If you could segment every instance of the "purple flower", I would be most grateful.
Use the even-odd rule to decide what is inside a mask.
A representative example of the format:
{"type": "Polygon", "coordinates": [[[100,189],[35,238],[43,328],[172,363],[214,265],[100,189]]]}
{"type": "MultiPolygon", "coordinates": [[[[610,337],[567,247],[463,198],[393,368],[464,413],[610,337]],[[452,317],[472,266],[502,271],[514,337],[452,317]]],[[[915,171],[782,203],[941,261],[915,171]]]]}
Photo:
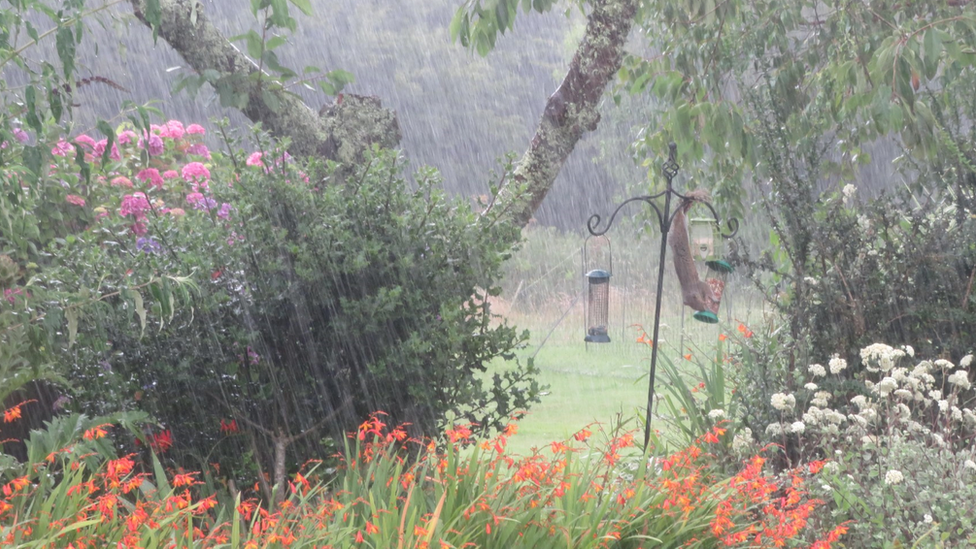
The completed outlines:
{"type": "MultiPolygon", "coordinates": [[[[148,150],[151,156],[156,156],[163,154],[165,148],[161,137],[154,133],[150,133],[148,139],[148,150]]],[[[138,145],[141,148],[145,148],[145,139],[140,138],[138,145]]]]}
{"type": "Polygon", "coordinates": [[[19,128],[14,128],[13,133],[14,137],[21,143],[26,143],[30,139],[28,134],[23,129],[19,128]]]}
{"type": "Polygon", "coordinates": [[[217,216],[223,219],[228,219],[231,211],[232,207],[229,203],[223,203],[218,211],[217,216]]]}
{"type": "Polygon", "coordinates": [[[162,245],[151,237],[138,237],[136,243],[137,250],[144,253],[150,254],[154,254],[162,251],[162,245]]]}
{"type": "Polygon", "coordinates": [[[211,159],[211,155],[206,145],[202,143],[196,143],[187,148],[187,154],[190,154],[204,157],[207,159],[211,159]]]}

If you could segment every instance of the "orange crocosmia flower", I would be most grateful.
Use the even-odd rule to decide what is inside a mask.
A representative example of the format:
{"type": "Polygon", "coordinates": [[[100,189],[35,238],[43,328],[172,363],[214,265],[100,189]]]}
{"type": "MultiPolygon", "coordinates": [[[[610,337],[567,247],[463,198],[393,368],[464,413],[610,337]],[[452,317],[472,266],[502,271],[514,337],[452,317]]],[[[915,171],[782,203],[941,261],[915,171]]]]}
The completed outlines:
{"type": "Polygon", "coordinates": [[[379,528],[371,522],[367,521],[366,526],[366,533],[370,535],[375,534],[379,532],[379,528]]]}
{"type": "Polygon", "coordinates": [[[562,442],[554,441],[551,444],[551,450],[553,454],[558,454],[566,451],[567,447],[562,442]]]}
{"type": "Polygon", "coordinates": [[[355,537],[355,543],[363,543],[364,541],[364,537],[362,531],[357,531],[355,537]]]}
{"type": "Polygon", "coordinates": [[[685,359],[690,361],[692,358],[692,354],[690,353],[686,354],[684,356],[685,359]]]}
{"type": "Polygon", "coordinates": [[[826,462],[822,460],[814,461],[809,464],[809,470],[811,474],[815,474],[820,472],[823,468],[826,462]]]}
{"type": "Polygon", "coordinates": [[[149,442],[150,447],[157,453],[165,453],[173,444],[172,435],[171,430],[168,429],[164,431],[150,435],[149,442]]]}
{"type": "Polygon", "coordinates": [[[510,423],[505,426],[504,435],[507,436],[512,436],[518,433],[518,425],[515,423],[510,423]]]}
{"type": "Polygon", "coordinates": [[[199,473],[195,472],[191,472],[189,473],[183,473],[175,475],[173,479],[173,486],[176,487],[187,486],[191,486],[198,483],[193,477],[195,475],[199,473]]]}
{"type": "Polygon", "coordinates": [[[103,424],[92,428],[85,431],[83,438],[86,440],[94,440],[102,438],[107,436],[107,432],[106,428],[111,426],[108,424],[103,424]]]}
{"type": "Polygon", "coordinates": [[[589,430],[584,428],[578,432],[573,436],[576,441],[582,442],[586,441],[593,433],[589,430]]]}
{"type": "Polygon", "coordinates": [[[719,335],[719,341],[725,341],[727,338],[726,334],[723,333],[719,335]]]}

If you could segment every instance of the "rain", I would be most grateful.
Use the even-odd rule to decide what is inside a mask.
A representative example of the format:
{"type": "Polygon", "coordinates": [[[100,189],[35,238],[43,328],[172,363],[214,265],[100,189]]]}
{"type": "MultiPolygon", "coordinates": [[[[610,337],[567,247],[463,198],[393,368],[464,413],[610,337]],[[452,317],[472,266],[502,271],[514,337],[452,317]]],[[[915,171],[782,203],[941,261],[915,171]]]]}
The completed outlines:
{"type": "Polygon", "coordinates": [[[744,2],[625,0],[334,0],[70,0],[28,0],[3,7],[0,230],[0,410],[0,539],[13,547],[163,546],[155,531],[172,520],[175,545],[215,546],[548,547],[558,530],[570,547],[637,547],[650,538],[669,548],[704,539],[726,546],[901,546],[966,547],[976,532],[961,505],[976,496],[976,394],[973,389],[976,176],[970,91],[976,72],[976,14],[971,6],[928,2],[923,6],[748,5],[744,2]],[[50,524],[36,518],[42,505],[62,513],[50,524]]]}

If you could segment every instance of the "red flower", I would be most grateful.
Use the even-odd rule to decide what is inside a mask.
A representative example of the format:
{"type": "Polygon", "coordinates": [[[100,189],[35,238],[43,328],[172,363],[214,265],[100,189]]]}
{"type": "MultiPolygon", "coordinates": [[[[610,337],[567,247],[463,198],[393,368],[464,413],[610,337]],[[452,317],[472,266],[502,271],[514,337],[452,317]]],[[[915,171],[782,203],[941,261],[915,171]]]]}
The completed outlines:
{"type": "Polygon", "coordinates": [[[235,434],[240,432],[240,430],[236,420],[232,419],[228,421],[224,419],[220,419],[220,429],[222,433],[227,434],[235,434]]]}
{"type": "Polygon", "coordinates": [[[159,433],[151,434],[148,441],[151,448],[157,453],[164,453],[171,447],[173,443],[171,430],[168,429],[159,433]]]}

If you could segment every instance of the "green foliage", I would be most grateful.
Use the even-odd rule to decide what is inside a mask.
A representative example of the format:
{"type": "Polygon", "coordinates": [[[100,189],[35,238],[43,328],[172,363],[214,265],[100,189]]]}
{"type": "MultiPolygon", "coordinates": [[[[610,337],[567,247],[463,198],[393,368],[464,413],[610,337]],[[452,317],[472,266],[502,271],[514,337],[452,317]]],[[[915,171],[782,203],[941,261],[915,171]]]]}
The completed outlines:
{"type": "Polygon", "coordinates": [[[633,434],[617,429],[599,432],[600,441],[584,428],[574,439],[551,444],[552,453],[517,456],[505,452],[507,435],[501,434],[464,452],[462,443],[476,443],[464,425],[447,431],[449,444],[407,438],[402,427],[388,428],[381,413],[371,417],[350,438],[334,476],[314,462],[290,477],[286,503],[275,509],[262,508],[260,501],[220,490],[191,471],[166,472],[154,455],[144,460],[132,455],[118,457],[107,447],[109,424],[74,433],[68,445],[26,465],[6,482],[0,495],[0,540],[21,547],[79,546],[168,547],[173,543],[192,548],[288,546],[293,548],[366,546],[424,548],[461,546],[532,548],[568,547],[629,549],[653,544],[660,547],[782,547],[808,531],[805,519],[818,503],[805,498],[803,483],[809,475],[798,470],[785,490],[792,503],[769,495],[780,484],[762,470],[762,458],[756,457],[731,476],[714,472],[706,440],[660,460],[662,466],[655,470],[642,455],[622,456],[633,444],[633,434]],[[763,543],[755,544],[753,532],[763,532],[763,543]]]}
{"type": "MultiPolygon", "coordinates": [[[[300,167],[277,149],[245,156],[213,153],[204,177],[195,146],[185,138],[169,136],[171,124],[150,130],[164,133],[165,148],[154,157],[127,144],[119,161],[92,165],[92,188],[74,179],[57,199],[69,205],[80,232],[49,241],[46,254],[51,266],[33,275],[32,292],[65,301],[28,322],[51,330],[50,350],[64,353],[62,375],[74,385],[75,406],[99,414],[135,406],[148,411],[163,425],[154,434],[174,437],[174,455],[204,464],[226,458],[228,474],[249,476],[248,466],[277,464],[275,441],[285,441],[292,462],[302,463],[327,435],[339,436],[372,409],[382,409],[419,433],[431,431],[449,416],[469,420],[487,431],[525,410],[538,394],[531,362],[483,380],[487,363],[499,356],[510,360],[527,335],[496,321],[489,307],[502,263],[519,237],[517,229],[445,198],[435,171],[422,169],[412,190],[394,154],[380,151],[344,186],[329,184],[334,166],[300,167]],[[161,178],[168,167],[182,170],[183,177],[161,178]],[[121,196],[133,182],[145,190],[121,196]],[[142,200],[143,214],[126,213],[142,200]],[[230,432],[219,428],[234,419],[237,425],[230,432]],[[88,193],[77,206],[75,191],[88,193]]],[[[54,178],[73,170],[65,156],[54,178]]]]}
{"type": "MultiPolygon", "coordinates": [[[[971,516],[976,468],[971,441],[976,429],[971,375],[972,353],[955,363],[942,359],[918,359],[912,347],[894,348],[877,342],[860,350],[863,367],[859,369],[836,356],[825,365],[814,364],[799,370],[796,375],[803,388],[790,392],[782,384],[767,403],[772,411],[762,420],[753,414],[754,443],[778,445],[785,450],[784,456],[791,464],[827,459],[823,483],[812,492],[830,503],[823,509],[829,522],[850,523],[850,546],[894,547],[960,547],[972,544],[976,531],[971,516]]],[[[756,405],[756,395],[749,394],[744,400],[756,405]]],[[[743,449],[755,449],[753,444],[743,444],[743,449]]]]}

